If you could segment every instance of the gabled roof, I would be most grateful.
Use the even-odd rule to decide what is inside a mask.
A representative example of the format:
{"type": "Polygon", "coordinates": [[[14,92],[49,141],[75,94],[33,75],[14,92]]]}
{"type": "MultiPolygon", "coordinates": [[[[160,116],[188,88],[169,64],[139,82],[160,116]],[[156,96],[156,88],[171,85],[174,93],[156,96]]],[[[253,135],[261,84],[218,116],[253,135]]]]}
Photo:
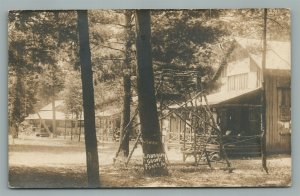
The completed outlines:
{"type": "Polygon", "coordinates": [[[253,89],[248,89],[237,91],[232,91],[228,92],[228,91],[216,93],[208,95],[207,94],[208,104],[210,105],[221,104],[219,103],[227,102],[233,99],[238,98],[241,96],[244,96],[257,91],[261,88],[255,88],[253,89]]]}
{"type": "MultiPolygon", "coordinates": [[[[52,111],[52,103],[49,103],[49,104],[45,106],[41,109],[39,110],[42,111],[52,111]]],[[[55,100],[55,108],[59,107],[64,105],[64,100],[55,100]]]]}
{"type": "Polygon", "coordinates": [[[227,70],[227,76],[229,76],[241,74],[248,73],[250,68],[249,66],[250,64],[250,59],[248,58],[246,58],[241,60],[228,63],[227,70]]]}
{"type": "MultiPolygon", "coordinates": [[[[235,99],[239,99],[242,97],[246,96],[246,97],[252,94],[258,93],[261,89],[261,88],[254,88],[250,89],[247,89],[239,91],[232,91],[228,92],[226,91],[222,91],[217,93],[211,94],[206,96],[208,101],[208,104],[211,105],[215,105],[224,103],[228,103],[235,100],[235,99]]],[[[181,107],[190,107],[195,106],[206,105],[205,101],[198,98],[197,99],[193,99],[192,103],[190,102],[189,102],[186,104],[184,103],[180,105],[179,104],[175,104],[168,107],[172,109],[177,109],[181,107]]]]}
{"type": "MultiPolygon", "coordinates": [[[[43,120],[52,120],[53,118],[53,112],[51,111],[42,111],[38,112],[40,116],[43,120]]],[[[55,112],[56,116],[56,120],[65,120],[66,118],[66,117],[65,113],[57,111],[55,112]]],[[[38,120],[39,118],[38,114],[36,112],[35,114],[31,114],[27,117],[24,119],[29,120],[38,120]]]]}
{"type": "MultiPolygon", "coordinates": [[[[267,41],[266,65],[266,69],[287,70],[291,70],[291,43],[289,42],[273,41],[267,41]]],[[[262,40],[252,39],[241,38],[237,37],[235,39],[239,45],[245,49],[248,53],[249,55],[260,68],[262,68],[262,44],[263,44],[262,40]],[[256,52],[254,51],[252,50],[256,50],[256,52]]]]}
{"type": "MultiPolygon", "coordinates": [[[[37,115],[37,113],[31,114],[30,114],[24,119],[27,120],[38,120],[39,118],[38,114],[39,114],[42,119],[45,120],[53,120],[53,116],[52,103],[49,103],[49,104],[45,106],[41,109],[39,111],[37,115]]],[[[55,100],[55,109],[56,107],[55,114],[56,120],[66,120],[71,119],[71,115],[67,115],[62,109],[62,107],[66,106],[64,104],[64,100],[55,100]]],[[[84,118],[83,112],[80,120],[83,120],[84,118]]]]}
{"type": "MultiPolygon", "coordinates": [[[[53,120],[53,111],[39,111],[37,115],[37,113],[33,114],[28,114],[30,115],[26,117],[25,120],[38,120],[40,119],[38,115],[39,114],[41,118],[41,119],[46,120],[53,120]]],[[[72,118],[72,117],[70,114],[69,116],[63,112],[57,111],[55,111],[55,114],[56,120],[68,120],[72,118]]],[[[80,119],[79,117],[79,120],[84,120],[84,118],[83,113],[80,119]]],[[[75,120],[75,117],[74,118],[75,120]]]]}

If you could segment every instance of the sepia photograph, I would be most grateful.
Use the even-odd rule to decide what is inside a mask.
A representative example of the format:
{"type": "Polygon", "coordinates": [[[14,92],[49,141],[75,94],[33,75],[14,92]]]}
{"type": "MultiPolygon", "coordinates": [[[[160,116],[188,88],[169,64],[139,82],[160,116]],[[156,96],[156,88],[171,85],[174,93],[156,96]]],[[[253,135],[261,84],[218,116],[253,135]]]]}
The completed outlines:
{"type": "Polygon", "coordinates": [[[257,8],[252,9],[146,9],[112,10],[108,9],[94,10],[12,10],[8,15],[8,187],[13,188],[152,188],[255,187],[292,187],[291,126],[291,10],[284,8],[257,8]]]}

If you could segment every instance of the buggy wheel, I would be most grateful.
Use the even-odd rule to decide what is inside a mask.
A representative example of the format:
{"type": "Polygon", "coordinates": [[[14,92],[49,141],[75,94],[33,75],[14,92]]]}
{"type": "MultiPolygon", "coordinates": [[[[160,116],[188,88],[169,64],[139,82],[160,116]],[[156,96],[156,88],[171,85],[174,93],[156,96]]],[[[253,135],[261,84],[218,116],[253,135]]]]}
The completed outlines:
{"type": "Polygon", "coordinates": [[[210,161],[215,162],[220,161],[221,160],[220,155],[218,152],[213,152],[211,153],[210,153],[209,157],[210,161]]]}

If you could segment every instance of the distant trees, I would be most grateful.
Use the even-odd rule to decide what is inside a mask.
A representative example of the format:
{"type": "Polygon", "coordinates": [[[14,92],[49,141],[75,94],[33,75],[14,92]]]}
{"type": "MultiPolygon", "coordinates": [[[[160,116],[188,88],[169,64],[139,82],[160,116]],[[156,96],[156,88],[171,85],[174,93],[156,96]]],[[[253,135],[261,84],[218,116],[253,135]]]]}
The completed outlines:
{"type": "MultiPolygon", "coordinates": [[[[213,86],[209,81],[211,80],[218,66],[222,53],[214,53],[214,49],[224,42],[225,38],[229,33],[227,29],[225,28],[218,22],[221,12],[220,10],[154,10],[151,12],[153,21],[152,26],[152,39],[154,71],[169,70],[184,72],[185,71],[194,72],[192,77],[196,77],[199,82],[202,77],[202,86],[206,89],[213,86]]],[[[191,78],[187,80],[182,78],[182,80],[175,81],[168,85],[165,79],[164,86],[169,85],[164,91],[158,90],[157,93],[157,97],[163,97],[165,104],[167,104],[169,100],[176,99],[183,100],[189,98],[191,93],[197,92],[197,83],[191,78]]],[[[157,85],[160,81],[155,81],[157,85]]]]}
{"type": "Polygon", "coordinates": [[[43,58],[36,53],[33,49],[36,45],[38,41],[36,33],[36,29],[32,29],[33,25],[35,28],[39,28],[44,25],[40,23],[34,24],[32,22],[32,18],[38,19],[42,14],[33,13],[24,11],[14,11],[9,13],[9,22],[8,26],[9,34],[9,66],[8,64],[9,78],[8,82],[9,90],[9,97],[8,101],[9,111],[9,121],[10,127],[14,127],[15,132],[15,136],[18,136],[19,125],[24,120],[27,115],[35,110],[35,106],[38,100],[37,93],[38,95],[38,85],[39,75],[41,72],[41,67],[35,62],[44,60],[48,56],[44,54],[43,58]]]}
{"type": "Polygon", "coordinates": [[[152,27],[153,59],[156,64],[156,69],[169,68],[177,69],[208,68],[210,65],[210,58],[214,58],[211,54],[211,45],[220,42],[224,36],[228,34],[228,31],[220,26],[216,21],[219,17],[220,14],[218,10],[152,10],[152,16],[153,22],[152,27]]]}
{"type": "MultiPolygon", "coordinates": [[[[95,93],[95,99],[96,109],[103,110],[107,109],[111,103],[120,107],[122,107],[122,99],[124,90],[122,85],[123,81],[123,69],[125,65],[125,58],[126,54],[125,49],[127,41],[126,36],[125,14],[125,10],[94,10],[89,12],[89,16],[90,40],[94,75],[95,93]]],[[[129,59],[131,61],[134,56],[131,55],[129,59]]]]}
{"type": "Polygon", "coordinates": [[[121,120],[120,135],[121,155],[127,157],[129,152],[129,142],[130,126],[127,126],[130,119],[130,109],[132,88],[131,87],[131,76],[134,72],[135,65],[134,64],[134,51],[132,51],[134,39],[133,11],[129,10],[99,10],[90,12],[91,46],[91,51],[93,55],[92,61],[93,63],[95,90],[95,99],[97,103],[96,107],[101,110],[108,108],[112,104],[117,105],[123,108],[121,120]]]}
{"type": "MultiPolygon", "coordinates": [[[[82,109],[83,105],[82,100],[82,86],[80,72],[77,70],[72,71],[70,70],[66,78],[65,86],[61,96],[63,97],[65,104],[65,108],[68,119],[71,119],[71,121],[75,120],[75,131],[78,131],[78,124],[79,126],[79,131],[80,131],[81,130],[81,126],[82,125],[77,122],[83,117],[82,114],[82,109]]],[[[79,132],[79,138],[78,139],[80,142],[80,137],[81,133],[79,132]]],[[[71,123],[71,126],[73,126],[73,123],[71,123]]]]}
{"type": "MultiPolygon", "coordinates": [[[[64,51],[72,48],[71,44],[76,36],[76,29],[74,25],[74,12],[44,11],[39,12],[25,11],[12,11],[9,15],[9,65],[10,89],[14,88],[18,86],[18,92],[14,93],[10,90],[9,107],[11,123],[21,123],[27,115],[35,112],[39,100],[43,104],[50,100],[53,102],[58,92],[62,90],[64,81],[60,61],[67,57],[69,62],[74,64],[74,56],[76,55],[71,49],[68,56],[64,51]],[[20,96],[14,96],[20,93],[20,96]],[[17,103],[24,103],[20,105],[17,103]]],[[[55,130],[55,121],[53,121],[53,127],[55,130]]]]}
{"type": "Polygon", "coordinates": [[[49,65],[45,66],[43,73],[41,74],[40,85],[40,91],[41,97],[42,97],[46,100],[50,100],[52,104],[53,117],[52,126],[52,133],[55,134],[56,132],[56,112],[55,99],[58,93],[63,90],[64,86],[65,78],[60,66],[56,64],[51,64],[53,65],[49,65]]]}
{"type": "MultiPolygon", "coordinates": [[[[220,20],[229,31],[232,36],[236,36],[257,39],[262,39],[263,26],[261,20],[264,14],[263,9],[234,9],[232,10],[221,10],[221,16],[220,20]]],[[[268,33],[267,38],[268,40],[285,41],[290,41],[290,9],[279,9],[275,8],[273,9],[268,9],[267,25],[267,29],[268,33]]]]}

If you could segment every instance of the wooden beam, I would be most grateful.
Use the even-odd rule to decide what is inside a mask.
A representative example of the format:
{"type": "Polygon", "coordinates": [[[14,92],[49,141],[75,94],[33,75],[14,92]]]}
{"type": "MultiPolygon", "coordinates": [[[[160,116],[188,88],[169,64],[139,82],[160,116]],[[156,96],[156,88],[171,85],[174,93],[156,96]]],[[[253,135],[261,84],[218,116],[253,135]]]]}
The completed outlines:
{"type": "Polygon", "coordinates": [[[210,106],[212,107],[219,108],[222,107],[250,107],[261,108],[262,106],[263,105],[249,104],[223,104],[223,105],[222,104],[218,105],[210,106]]]}

